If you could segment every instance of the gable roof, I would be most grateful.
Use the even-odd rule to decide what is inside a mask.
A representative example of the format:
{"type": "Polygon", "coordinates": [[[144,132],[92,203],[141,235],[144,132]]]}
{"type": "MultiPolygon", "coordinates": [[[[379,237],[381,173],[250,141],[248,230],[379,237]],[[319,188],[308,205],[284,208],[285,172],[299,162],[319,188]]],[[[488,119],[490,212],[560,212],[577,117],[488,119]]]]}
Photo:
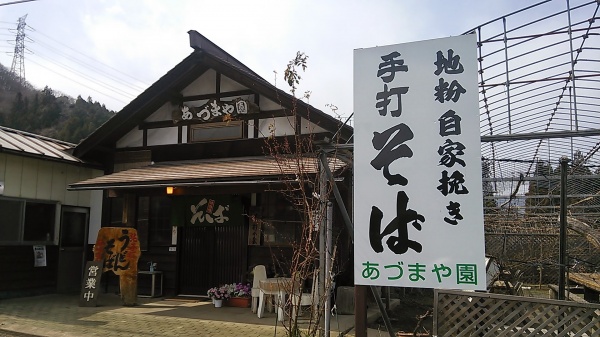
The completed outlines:
{"type": "Polygon", "coordinates": [[[37,158],[39,159],[59,161],[73,163],[83,163],[83,161],[74,156],[70,153],[75,144],[35,134],[0,126],[0,152],[37,158]]]}
{"type": "MultiPolygon", "coordinates": [[[[256,92],[276,102],[280,101],[284,107],[294,107],[294,97],[271,84],[218,46],[196,31],[192,30],[188,32],[190,39],[190,46],[194,49],[192,53],[127,105],[119,112],[76,146],[74,154],[79,157],[83,157],[90,151],[108,152],[121,137],[136,126],[166,102],[177,100],[180,91],[209,69],[213,69],[256,92]]],[[[343,138],[348,139],[352,136],[352,128],[329,115],[297,99],[297,114],[334,133],[341,127],[340,134],[343,138]]]]}

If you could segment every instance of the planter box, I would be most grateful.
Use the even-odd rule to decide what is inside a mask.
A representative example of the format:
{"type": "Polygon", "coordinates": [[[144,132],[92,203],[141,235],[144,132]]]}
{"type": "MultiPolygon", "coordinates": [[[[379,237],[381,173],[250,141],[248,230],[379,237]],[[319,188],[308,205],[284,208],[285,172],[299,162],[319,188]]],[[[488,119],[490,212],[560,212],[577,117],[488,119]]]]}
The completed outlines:
{"type": "Polygon", "coordinates": [[[251,297],[232,297],[226,301],[224,301],[225,306],[232,307],[237,307],[246,308],[250,307],[251,301],[251,297]]]}

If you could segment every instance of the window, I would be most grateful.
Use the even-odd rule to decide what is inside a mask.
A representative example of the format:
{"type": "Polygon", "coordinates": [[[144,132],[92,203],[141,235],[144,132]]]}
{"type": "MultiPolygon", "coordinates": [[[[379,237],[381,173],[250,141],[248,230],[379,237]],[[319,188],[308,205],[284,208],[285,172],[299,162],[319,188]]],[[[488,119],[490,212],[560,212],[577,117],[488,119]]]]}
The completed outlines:
{"type": "Polygon", "coordinates": [[[54,243],[56,224],[56,215],[57,203],[51,202],[44,202],[15,199],[6,199],[2,198],[0,201],[0,231],[0,242],[7,244],[20,244],[43,243],[50,244],[54,243]]]}
{"type": "Polygon", "coordinates": [[[302,223],[300,215],[292,204],[285,199],[282,195],[276,192],[264,193],[262,203],[265,209],[265,215],[264,222],[262,226],[263,244],[268,245],[291,245],[298,240],[301,233],[302,223]]]}
{"type": "Polygon", "coordinates": [[[171,219],[171,198],[166,196],[143,196],[138,198],[137,227],[138,235],[142,250],[147,250],[149,246],[162,246],[171,245],[172,232],[171,219]]]}
{"type": "Polygon", "coordinates": [[[170,245],[172,236],[171,215],[171,197],[161,196],[163,197],[151,197],[150,200],[149,234],[149,245],[170,245]]]}
{"type": "Polygon", "coordinates": [[[191,142],[195,142],[217,140],[238,139],[242,138],[242,121],[232,121],[228,122],[210,123],[190,126],[190,136],[189,138],[191,142]]]}
{"type": "Polygon", "coordinates": [[[110,216],[110,227],[119,227],[123,225],[123,203],[124,205],[123,197],[115,197],[109,198],[110,216]]]}

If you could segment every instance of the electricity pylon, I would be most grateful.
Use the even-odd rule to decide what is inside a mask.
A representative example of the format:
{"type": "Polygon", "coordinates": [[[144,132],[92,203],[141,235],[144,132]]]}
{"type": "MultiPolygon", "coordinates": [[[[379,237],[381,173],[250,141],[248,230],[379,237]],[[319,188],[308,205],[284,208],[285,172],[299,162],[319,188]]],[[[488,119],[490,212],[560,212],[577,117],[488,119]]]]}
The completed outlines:
{"type": "Polygon", "coordinates": [[[22,17],[18,19],[17,36],[16,34],[14,53],[11,69],[11,72],[18,77],[21,84],[25,84],[25,70],[24,55],[25,47],[24,43],[25,39],[25,29],[26,25],[25,21],[27,14],[22,17]]]}

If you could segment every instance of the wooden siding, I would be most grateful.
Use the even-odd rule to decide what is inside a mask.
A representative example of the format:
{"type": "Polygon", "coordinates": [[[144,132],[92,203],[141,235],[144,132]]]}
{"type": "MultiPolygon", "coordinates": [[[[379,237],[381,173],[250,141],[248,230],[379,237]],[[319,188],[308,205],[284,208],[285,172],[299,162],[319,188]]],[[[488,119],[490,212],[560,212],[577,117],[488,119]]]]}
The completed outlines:
{"type": "MultiPolygon", "coordinates": [[[[177,251],[171,253],[168,246],[150,246],[147,251],[142,251],[138,264],[138,271],[149,270],[149,261],[157,264],[156,270],[162,271],[163,275],[163,293],[171,296],[176,295],[177,277],[177,251]]],[[[147,277],[138,280],[138,293],[146,294],[150,292],[150,279],[147,277]]]]}
{"type": "Polygon", "coordinates": [[[3,196],[10,197],[50,201],[57,201],[63,204],[86,207],[90,207],[90,192],[66,191],[67,184],[94,177],[100,175],[101,171],[74,165],[64,163],[47,161],[8,154],[0,153],[0,181],[4,181],[5,186],[3,196]]]}
{"type": "Polygon", "coordinates": [[[56,290],[58,255],[58,246],[46,246],[47,267],[34,267],[34,256],[31,244],[26,246],[0,246],[0,299],[4,298],[24,296],[29,296],[41,294],[54,293],[56,290]]]}
{"type": "Polygon", "coordinates": [[[274,277],[275,275],[282,276],[289,276],[290,272],[290,262],[292,258],[293,252],[292,246],[266,246],[249,246],[248,253],[248,265],[250,270],[257,265],[264,265],[266,268],[268,277],[274,277]]]}

